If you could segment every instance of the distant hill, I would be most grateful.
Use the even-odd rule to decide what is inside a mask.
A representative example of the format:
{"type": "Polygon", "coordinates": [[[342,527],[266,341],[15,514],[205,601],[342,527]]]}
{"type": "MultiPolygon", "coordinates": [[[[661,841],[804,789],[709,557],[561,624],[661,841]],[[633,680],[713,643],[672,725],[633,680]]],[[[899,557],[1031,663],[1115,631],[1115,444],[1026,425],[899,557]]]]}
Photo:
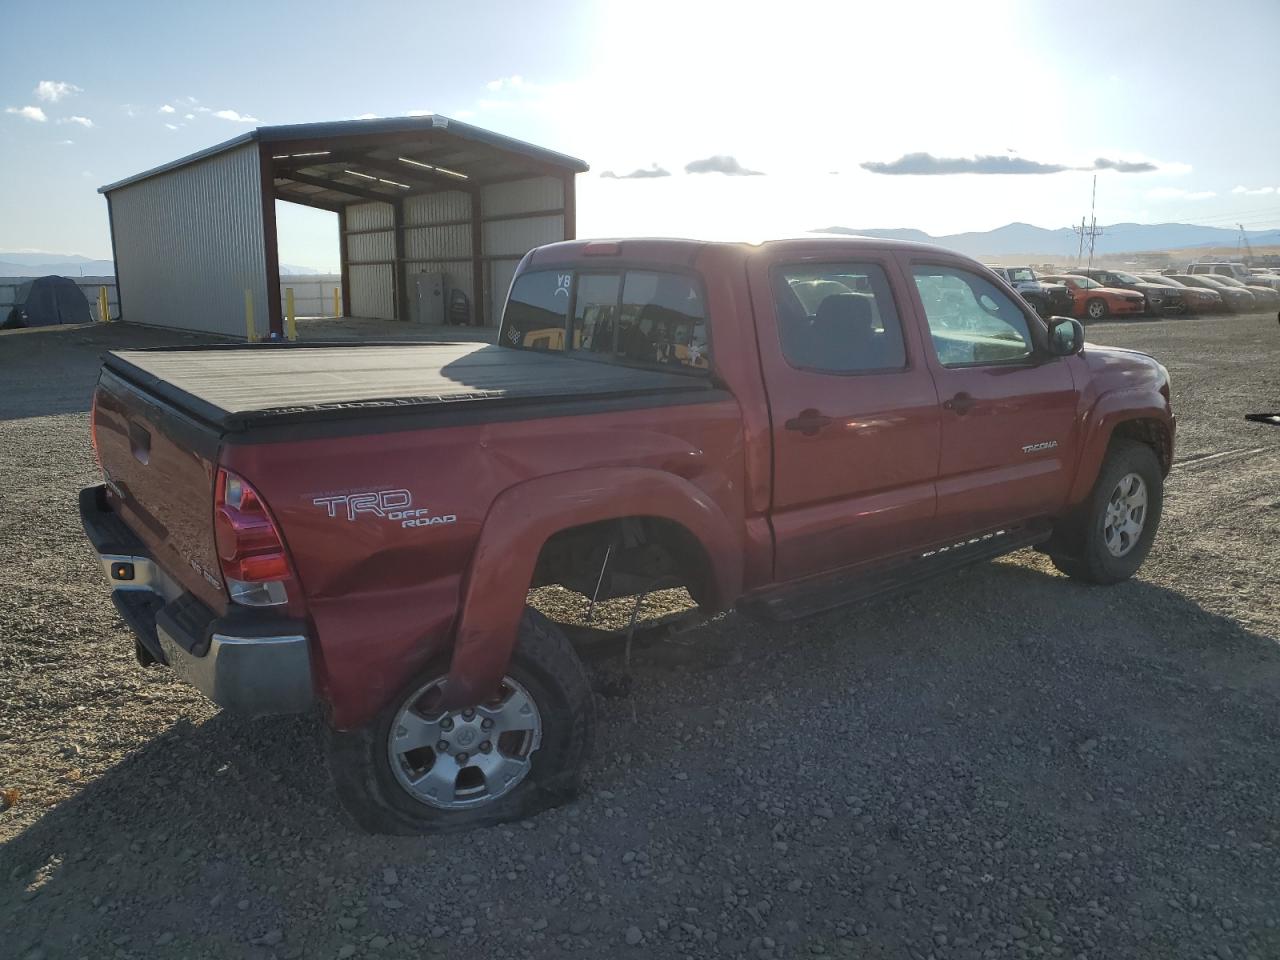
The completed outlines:
{"type": "MultiPolygon", "coordinates": [[[[115,266],[113,260],[92,259],[84,256],[37,252],[0,252],[0,277],[35,277],[53,275],[72,277],[84,276],[89,277],[115,276],[115,266]]],[[[312,275],[323,274],[327,272],[311,267],[287,264],[280,264],[281,276],[312,275]]]]}
{"type": "MultiPolygon", "coordinates": [[[[1011,223],[989,231],[936,236],[912,229],[857,229],[838,226],[812,231],[934,243],[974,257],[1020,254],[1069,254],[1078,250],[1078,236],[1069,228],[1048,229],[1024,223],[1011,223]]],[[[1199,247],[1234,247],[1238,230],[1181,223],[1151,224],[1119,223],[1102,227],[1104,232],[1095,241],[1095,256],[1153,250],[1189,249],[1199,247]]],[[[1250,242],[1255,246],[1280,244],[1280,230],[1247,231],[1250,242]]]]}

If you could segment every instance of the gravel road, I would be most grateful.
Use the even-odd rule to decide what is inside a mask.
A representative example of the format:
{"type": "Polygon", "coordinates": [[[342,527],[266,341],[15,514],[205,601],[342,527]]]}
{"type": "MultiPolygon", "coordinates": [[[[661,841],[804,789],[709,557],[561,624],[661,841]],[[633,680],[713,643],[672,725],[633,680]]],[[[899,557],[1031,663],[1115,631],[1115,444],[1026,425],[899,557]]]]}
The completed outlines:
{"type": "Polygon", "coordinates": [[[161,342],[162,334],[126,328],[0,333],[0,544],[9,574],[0,598],[0,787],[17,793],[0,820],[0,955],[18,957],[587,957],[1218,958],[1280,958],[1280,648],[1280,429],[1243,421],[1245,412],[1280,411],[1280,330],[1273,315],[1094,325],[1090,340],[1149,351],[1170,368],[1181,435],[1161,533],[1139,579],[1110,589],[1079,587],[1029,551],[934,582],[928,589],[786,626],[766,627],[732,614],[635,654],[632,693],[601,701],[601,728],[584,795],[575,804],[514,826],[425,840],[360,835],[335,806],[313,718],[243,720],[222,714],[160,670],[141,671],[78,524],[75,492],[95,479],[86,414],[98,354],[105,348],[161,342]]]}

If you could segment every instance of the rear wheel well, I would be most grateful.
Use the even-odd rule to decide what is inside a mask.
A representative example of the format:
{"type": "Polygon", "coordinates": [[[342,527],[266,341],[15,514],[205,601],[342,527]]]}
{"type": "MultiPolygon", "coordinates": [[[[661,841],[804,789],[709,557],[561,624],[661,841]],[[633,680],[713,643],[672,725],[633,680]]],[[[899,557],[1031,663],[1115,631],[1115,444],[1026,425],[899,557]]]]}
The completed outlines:
{"type": "Polygon", "coordinates": [[[714,585],[709,558],[699,539],[680,523],[661,517],[629,516],[595,522],[558,531],[546,540],[536,561],[531,588],[559,584],[586,596],[604,599],[641,594],[661,582],[661,588],[684,586],[701,607],[713,602],[714,585]]]}
{"type": "Polygon", "coordinates": [[[1125,420],[1116,425],[1112,434],[1112,442],[1118,439],[1126,439],[1141,443],[1152,448],[1160,464],[1163,475],[1167,476],[1172,466],[1172,447],[1168,431],[1161,421],[1151,418],[1125,420]]]}

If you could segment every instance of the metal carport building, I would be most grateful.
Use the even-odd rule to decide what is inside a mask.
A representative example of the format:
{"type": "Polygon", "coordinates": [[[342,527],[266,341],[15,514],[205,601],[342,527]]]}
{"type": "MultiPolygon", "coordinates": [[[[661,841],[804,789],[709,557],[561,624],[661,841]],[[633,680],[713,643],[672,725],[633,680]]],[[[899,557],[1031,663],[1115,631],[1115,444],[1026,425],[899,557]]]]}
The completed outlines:
{"type": "Polygon", "coordinates": [[[472,322],[492,326],[519,259],[534,246],[575,237],[575,175],[589,168],[582,161],[440,115],[262,127],[181,159],[100,188],[107,200],[122,320],[149,325],[242,336],[251,309],[258,334],[283,335],[274,200],[285,200],[338,213],[341,247],[342,313],[349,317],[409,320],[415,317],[416,276],[446,274],[451,288],[463,290],[470,301],[472,322]]]}

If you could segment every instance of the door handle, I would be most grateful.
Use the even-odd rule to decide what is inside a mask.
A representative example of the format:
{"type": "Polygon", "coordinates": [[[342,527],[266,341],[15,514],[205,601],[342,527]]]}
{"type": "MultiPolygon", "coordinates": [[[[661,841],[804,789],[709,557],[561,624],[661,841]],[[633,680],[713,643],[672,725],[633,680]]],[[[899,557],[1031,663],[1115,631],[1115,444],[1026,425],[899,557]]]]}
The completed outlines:
{"type": "Polygon", "coordinates": [[[964,415],[974,406],[976,402],[974,398],[966,392],[959,392],[951,399],[944,401],[943,407],[952,411],[959,415],[964,415]]]}
{"type": "Polygon", "coordinates": [[[832,422],[832,418],[822,415],[815,409],[807,409],[800,412],[799,416],[786,421],[784,425],[787,430],[797,431],[806,436],[813,436],[832,422]]]}

